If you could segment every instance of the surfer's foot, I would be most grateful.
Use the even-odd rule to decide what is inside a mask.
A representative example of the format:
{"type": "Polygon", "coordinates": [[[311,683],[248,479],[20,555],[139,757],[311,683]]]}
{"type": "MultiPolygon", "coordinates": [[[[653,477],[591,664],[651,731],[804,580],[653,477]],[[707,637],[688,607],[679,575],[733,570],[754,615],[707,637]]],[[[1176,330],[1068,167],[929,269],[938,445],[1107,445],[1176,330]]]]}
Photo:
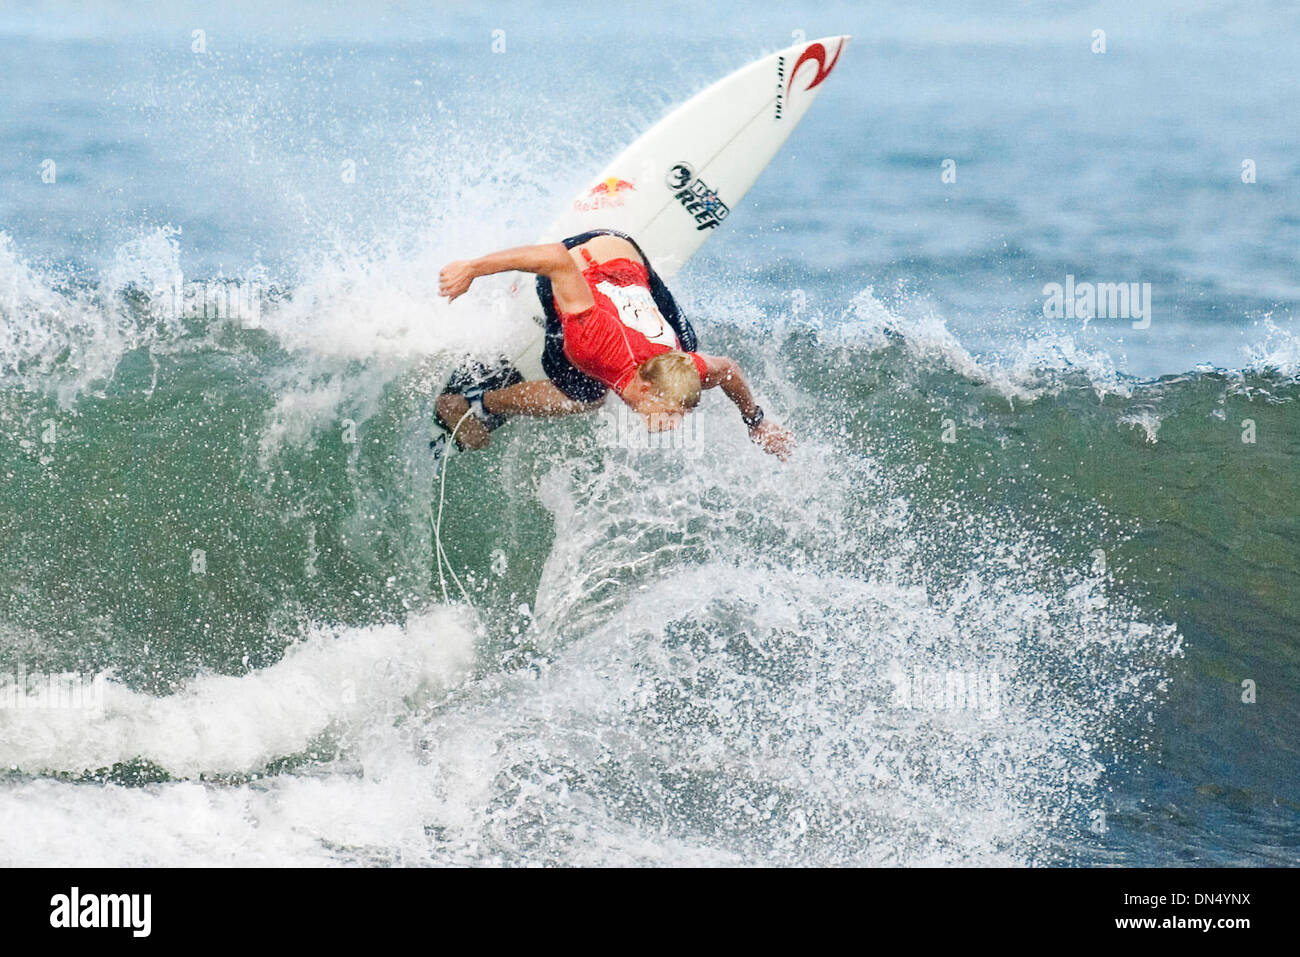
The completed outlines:
{"type": "Polygon", "coordinates": [[[453,432],[457,445],[462,448],[481,449],[490,443],[490,432],[484,422],[473,414],[465,415],[470,410],[469,403],[463,395],[452,393],[445,393],[437,397],[436,408],[438,419],[449,432],[453,432]]]}

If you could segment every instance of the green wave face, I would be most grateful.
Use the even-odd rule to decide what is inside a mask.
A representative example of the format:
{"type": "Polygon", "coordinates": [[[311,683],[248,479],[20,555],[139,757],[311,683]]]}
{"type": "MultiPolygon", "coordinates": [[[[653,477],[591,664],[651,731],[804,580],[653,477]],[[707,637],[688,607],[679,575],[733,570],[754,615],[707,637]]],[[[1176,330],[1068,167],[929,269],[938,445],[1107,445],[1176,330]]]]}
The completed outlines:
{"type": "MultiPolygon", "coordinates": [[[[651,449],[609,410],[583,419],[510,423],[485,452],[448,458],[441,541],[473,604],[453,613],[474,634],[474,675],[451,700],[431,706],[418,677],[381,711],[447,761],[466,735],[484,735],[504,761],[478,828],[508,828],[502,859],[578,861],[555,831],[527,824],[530,813],[580,813],[551,790],[555,780],[587,794],[611,829],[654,824],[712,859],[795,861],[1087,860],[1098,854],[1087,827],[1105,794],[1162,753],[1165,774],[1196,776],[1229,743],[1269,736],[1269,759],[1239,759],[1233,794],[1251,806],[1296,799],[1277,759],[1296,717],[1293,698],[1269,712],[1263,728],[1202,713],[1252,677],[1265,689],[1297,678],[1297,384],[1280,375],[1205,372],[1153,382],[1095,381],[1079,370],[1038,368],[1001,378],[897,335],[862,344],[804,328],[763,335],[721,327],[711,343],[752,369],[770,414],[793,427],[801,444],[794,462],[781,467],[747,442],[733,412],[711,395],[680,446],[651,449]],[[882,827],[895,836],[885,848],[869,836],[882,827]],[[610,740],[591,752],[588,732],[610,740]]],[[[348,639],[321,637],[320,629],[401,627],[444,604],[431,541],[440,473],[431,452],[432,378],[424,365],[329,359],[283,349],[269,332],[211,325],[124,352],[111,371],[69,398],[54,385],[79,371],[61,354],[2,391],[0,530],[2,670],[106,672],[132,693],[179,702],[213,676],[269,675],[348,639]]],[[[288,774],[356,759],[355,728],[340,718],[281,753],[270,743],[235,774],[288,774]]],[[[110,780],[167,780],[203,772],[205,753],[159,759],[146,743],[110,780]]],[[[20,774],[84,775],[55,749],[20,774]]],[[[386,667],[391,651],[357,668],[386,667]]]]}

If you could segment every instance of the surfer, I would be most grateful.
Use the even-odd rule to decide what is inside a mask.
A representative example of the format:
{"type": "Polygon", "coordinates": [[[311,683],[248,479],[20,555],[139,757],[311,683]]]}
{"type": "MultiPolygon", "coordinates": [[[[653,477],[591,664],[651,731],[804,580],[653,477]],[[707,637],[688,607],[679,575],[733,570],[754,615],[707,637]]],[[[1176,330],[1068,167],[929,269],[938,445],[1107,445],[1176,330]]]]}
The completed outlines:
{"type": "Polygon", "coordinates": [[[473,373],[455,377],[437,401],[438,418],[463,447],[481,448],[489,444],[490,432],[512,415],[559,416],[597,409],[611,388],[657,432],[675,428],[697,404],[702,390],[717,387],[737,406],[752,441],[784,461],[793,447],[792,433],[764,416],[734,359],[697,353],[695,333],[635,242],[623,234],[599,229],[560,242],[512,248],[475,259],[450,262],[440,272],[440,292],[450,303],[465,293],[477,277],[508,271],[524,271],[538,275],[537,289],[547,321],[542,365],[548,380],[524,381],[513,367],[492,371],[478,367],[473,373]]]}

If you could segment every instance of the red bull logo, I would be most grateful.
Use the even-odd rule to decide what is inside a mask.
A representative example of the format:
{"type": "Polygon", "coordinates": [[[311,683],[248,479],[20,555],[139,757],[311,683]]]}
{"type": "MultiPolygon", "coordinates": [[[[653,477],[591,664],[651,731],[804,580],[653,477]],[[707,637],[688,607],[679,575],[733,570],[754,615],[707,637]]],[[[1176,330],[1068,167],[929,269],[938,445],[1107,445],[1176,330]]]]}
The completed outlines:
{"type": "Polygon", "coordinates": [[[574,207],[580,211],[592,211],[620,207],[625,203],[624,193],[635,190],[635,184],[627,180],[612,176],[596,183],[588,192],[586,196],[575,200],[574,207]]]}

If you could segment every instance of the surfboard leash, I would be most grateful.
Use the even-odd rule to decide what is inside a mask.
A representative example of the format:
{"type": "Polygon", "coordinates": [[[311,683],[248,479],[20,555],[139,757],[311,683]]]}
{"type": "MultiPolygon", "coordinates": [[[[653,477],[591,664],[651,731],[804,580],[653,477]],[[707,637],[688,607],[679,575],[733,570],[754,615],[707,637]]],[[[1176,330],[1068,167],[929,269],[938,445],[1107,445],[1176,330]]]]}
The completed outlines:
{"type": "Polygon", "coordinates": [[[473,414],[473,409],[469,408],[460,418],[452,430],[440,457],[439,470],[439,498],[436,522],[434,524],[436,557],[438,564],[438,571],[444,604],[450,604],[443,569],[444,564],[466,603],[473,607],[472,602],[456,573],[442,546],[440,533],[445,497],[446,463],[454,447],[455,436],[465,419],[473,414]]]}

